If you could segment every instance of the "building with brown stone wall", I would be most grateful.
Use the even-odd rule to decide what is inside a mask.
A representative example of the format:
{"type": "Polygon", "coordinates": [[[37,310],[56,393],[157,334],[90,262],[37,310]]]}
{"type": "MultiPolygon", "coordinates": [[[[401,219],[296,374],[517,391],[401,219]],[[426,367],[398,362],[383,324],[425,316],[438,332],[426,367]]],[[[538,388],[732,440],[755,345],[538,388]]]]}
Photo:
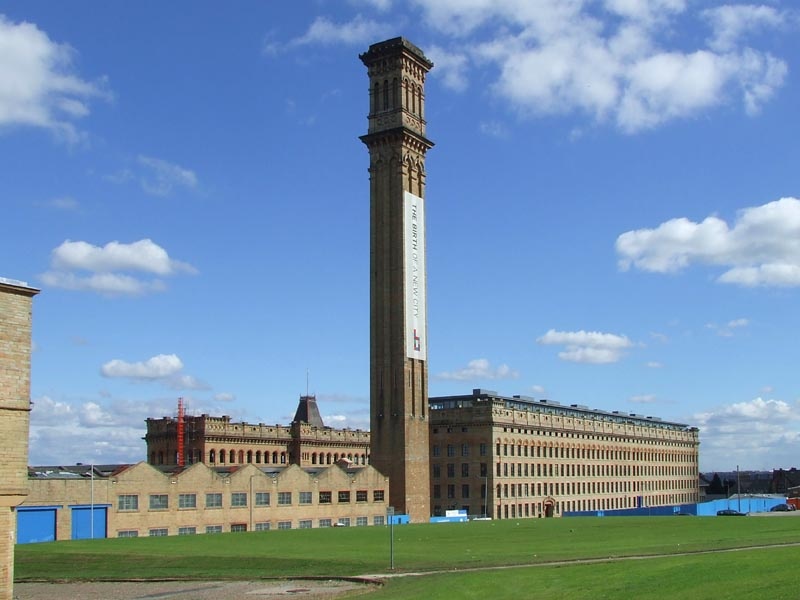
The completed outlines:
{"type": "Polygon", "coordinates": [[[334,465],[304,469],[292,464],[284,468],[258,467],[252,464],[214,469],[200,462],[185,468],[157,468],[145,463],[104,467],[32,467],[29,483],[29,494],[19,514],[23,519],[28,511],[39,511],[38,531],[46,533],[40,539],[19,541],[40,541],[111,537],[164,536],[343,526],[368,526],[385,524],[389,480],[370,466],[354,466],[344,462],[334,465]],[[85,523],[89,512],[94,514],[93,527],[88,528],[85,523]],[[43,512],[50,526],[41,526],[43,512]]]}
{"type": "Polygon", "coordinates": [[[435,516],[449,509],[464,509],[471,515],[504,519],[560,516],[566,513],[595,512],[691,504],[699,501],[699,433],[697,428],[642,415],[594,410],[578,405],[565,406],[550,400],[537,400],[520,396],[504,397],[492,391],[476,389],[469,395],[432,398],[430,408],[431,502],[435,516]]]}
{"type": "Polygon", "coordinates": [[[399,37],[374,44],[359,57],[368,70],[369,96],[368,133],[360,138],[368,148],[370,160],[370,375],[371,450],[372,464],[392,479],[391,503],[398,511],[409,515],[412,522],[426,522],[430,516],[428,473],[428,395],[425,233],[425,156],[433,144],[426,136],[424,85],[427,73],[433,66],[420,49],[399,37]]]}
{"type": "MultiPolygon", "coordinates": [[[[289,425],[274,425],[233,422],[229,416],[183,416],[185,464],[202,463],[212,466],[227,466],[248,464],[285,466],[293,464],[303,467],[333,464],[343,459],[357,465],[369,464],[370,433],[360,430],[331,428],[324,425],[314,396],[301,396],[293,422],[289,425]]],[[[148,417],[146,424],[147,461],[152,465],[178,465],[178,435],[179,417],[163,417],[158,419],[148,417]]]]}
{"type": "Polygon", "coordinates": [[[31,337],[32,325],[32,298],[40,291],[29,287],[23,282],[0,278],[0,600],[10,599],[13,595],[13,573],[16,518],[13,509],[23,501],[28,493],[27,471],[30,401],[31,337]]]}

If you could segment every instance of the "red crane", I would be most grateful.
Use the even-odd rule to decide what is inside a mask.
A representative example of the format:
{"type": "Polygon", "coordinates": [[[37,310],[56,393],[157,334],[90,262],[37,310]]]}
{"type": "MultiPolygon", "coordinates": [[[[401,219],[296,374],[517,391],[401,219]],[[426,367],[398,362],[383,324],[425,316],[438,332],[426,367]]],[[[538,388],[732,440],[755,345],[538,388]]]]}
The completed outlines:
{"type": "Polygon", "coordinates": [[[177,463],[179,467],[184,467],[185,465],[184,431],[184,409],[183,398],[179,398],[178,401],[177,428],[177,463]]]}

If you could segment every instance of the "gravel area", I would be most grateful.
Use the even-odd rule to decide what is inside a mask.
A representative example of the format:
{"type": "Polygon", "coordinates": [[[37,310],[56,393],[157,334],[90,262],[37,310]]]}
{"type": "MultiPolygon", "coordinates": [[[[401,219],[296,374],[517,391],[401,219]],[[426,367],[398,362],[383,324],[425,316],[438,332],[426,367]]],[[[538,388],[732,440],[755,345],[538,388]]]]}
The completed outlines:
{"type": "Polygon", "coordinates": [[[242,600],[251,598],[255,600],[267,600],[291,598],[299,598],[303,600],[330,600],[349,592],[368,591],[372,586],[352,581],[328,580],[287,580],[289,581],[231,582],[95,582],[73,583],[15,583],[13,599],[21,600],[135,600],[242,600]]]}

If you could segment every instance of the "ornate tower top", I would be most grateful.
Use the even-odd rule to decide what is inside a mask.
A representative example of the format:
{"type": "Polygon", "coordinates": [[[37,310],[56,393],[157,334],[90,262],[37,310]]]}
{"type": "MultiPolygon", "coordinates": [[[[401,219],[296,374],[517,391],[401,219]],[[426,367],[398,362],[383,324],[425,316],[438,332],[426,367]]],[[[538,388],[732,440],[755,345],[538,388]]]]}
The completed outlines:
{"type": "Polygon", "coordinates": [[[368,134],[360,138],[367,144],[371,135],[403,127],[417,135],[430,147],[434,145],[425,139],[424,100],[424,85],[426,73],[434,66],[418,47],[402,37],[398,37],[371,45],[366,53],[358,56],[367,68],[370,82],[370,106],[368,134]]]}

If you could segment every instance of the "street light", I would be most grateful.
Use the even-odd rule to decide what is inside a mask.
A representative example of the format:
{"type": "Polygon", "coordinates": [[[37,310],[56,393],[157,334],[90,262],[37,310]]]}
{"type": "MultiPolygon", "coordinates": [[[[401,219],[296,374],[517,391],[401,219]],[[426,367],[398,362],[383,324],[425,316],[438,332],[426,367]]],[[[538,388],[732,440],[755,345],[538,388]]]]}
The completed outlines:
{"type": "Polygon", "coordinates": [[[488,475],[483,477],[484,483],[484,506],[483,517],[486,518],[488,510],[488,475]]]}
{"type": "Polygon", "coordinates": [[[395,510],[393,506],[389,506],[387,509],[387,517],[389,520],[390,542],[390,569],[394,570],[393,540],[393,520],[395,510]]]}

